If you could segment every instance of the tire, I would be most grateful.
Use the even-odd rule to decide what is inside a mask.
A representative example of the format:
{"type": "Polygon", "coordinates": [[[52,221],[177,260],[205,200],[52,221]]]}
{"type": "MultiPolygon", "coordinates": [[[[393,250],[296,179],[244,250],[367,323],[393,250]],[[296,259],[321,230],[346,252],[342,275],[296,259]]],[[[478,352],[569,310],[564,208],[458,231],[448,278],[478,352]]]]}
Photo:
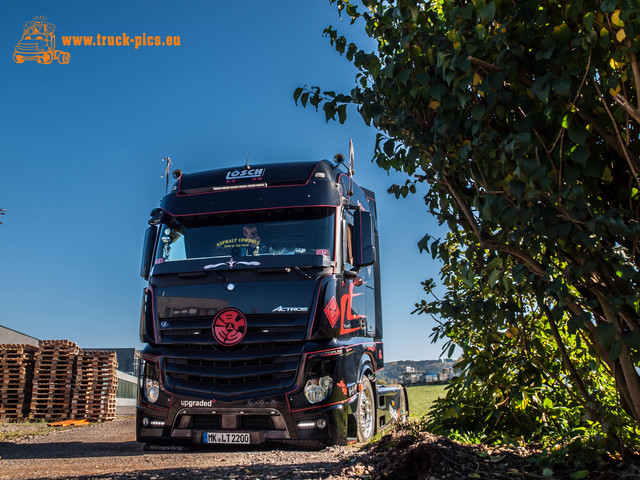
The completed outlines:
{"type": "Polygon", "coordinates": [[[376,426],[376,404],[373,389],[371,383],[365,374],[362,380],[362,389],[359,393],[356,413],[357,435],[359,442],[365,443],[372,439],[375,434],[376,426]]]}
{"type": "Polygon", "coordinates": [[[405,424],[408,418],[408,411],[405,390],[402,386],[400,392],[400,397],[398,409],[398,415],[397,422],[400,424],[405,424]]]}
{"type": "Polygon", "coordinates": [[[24,60],[23,56],[15,54],[13,58],[16,63],[21,64],[25,61],[24,60]]]}

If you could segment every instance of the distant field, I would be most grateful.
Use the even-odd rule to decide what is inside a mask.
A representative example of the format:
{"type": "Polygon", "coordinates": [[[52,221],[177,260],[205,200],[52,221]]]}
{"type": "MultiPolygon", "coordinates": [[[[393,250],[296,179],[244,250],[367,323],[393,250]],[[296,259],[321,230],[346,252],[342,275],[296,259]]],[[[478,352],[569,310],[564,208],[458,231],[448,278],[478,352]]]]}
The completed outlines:
{"type": "Polygon", "coordinates": [[[445,390],[446,385],[422,385],[418,386],[407,386],[407,390],[409,402],[410,417],[419,418],[427,414],[428,411],[435,399],[445,395],[445,390]]]}

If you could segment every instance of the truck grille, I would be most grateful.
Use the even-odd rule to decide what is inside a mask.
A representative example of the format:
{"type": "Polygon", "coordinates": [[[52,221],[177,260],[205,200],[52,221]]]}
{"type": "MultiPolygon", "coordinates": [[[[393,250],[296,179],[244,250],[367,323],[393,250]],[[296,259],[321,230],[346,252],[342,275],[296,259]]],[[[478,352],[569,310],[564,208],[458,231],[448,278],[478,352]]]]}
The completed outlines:
{"type": "MultiPolygon", "coordinates": [[[[242,345],[269,342],[304,341],[307,331],[308,315],[292,315],[270,314],[268,315],[245,315],[247,320],[247,334],[241,343],[242,345]]],[[[159,318],[159,327],[160,343],[164,345],[171,344],[213,344],[218,345],[213,336],[212,329],[213,316],[197,317],[191,316],[189,317],[181,317],[159,318]]]]}
{"type": "Polygon", "coordinates": [[[291,388],[295,384],[307,329],[307,315],[247,315],[248,332],[242,342],[232,347],[221,346],[215,341],[211,329],[212,317],[192,317],[160,319],[160,339],[164,347],[162,372],[166,386],[175,392],[231,397],[257,393],[276,394],[291,388]]]}

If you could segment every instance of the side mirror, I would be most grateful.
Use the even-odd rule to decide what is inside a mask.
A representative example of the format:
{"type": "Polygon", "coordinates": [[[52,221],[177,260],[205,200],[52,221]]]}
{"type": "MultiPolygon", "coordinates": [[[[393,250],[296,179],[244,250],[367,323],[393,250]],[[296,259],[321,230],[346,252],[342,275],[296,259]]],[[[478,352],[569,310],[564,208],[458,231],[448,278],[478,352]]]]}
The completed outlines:
{"type": "Polygon", "coordinates": [[[374,222],[371,213],[363,210],[354,211],[354,228],[355,234],[354,257],[354,266],[359,268],[368,266],[374,264],[376,259],[375,233],[374,226],[374,222]]]}
{"type": "Polygon", "coordinates": [[[148,280],[152,265],[155,243],[156,238],[157,234],[157,226],[151,225],[146,230],[144,239],[140,275],[146,280],[148,280]]]}

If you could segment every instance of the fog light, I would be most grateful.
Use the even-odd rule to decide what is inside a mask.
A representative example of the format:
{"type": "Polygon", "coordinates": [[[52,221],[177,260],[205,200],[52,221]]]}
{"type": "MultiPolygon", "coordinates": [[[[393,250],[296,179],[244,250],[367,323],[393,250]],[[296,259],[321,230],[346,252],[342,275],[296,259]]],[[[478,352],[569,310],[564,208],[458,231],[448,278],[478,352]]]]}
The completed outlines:
{"type": "Polygon", "coordinates": [[[322,429],[326,428],[327,424],[327,423],[326,419],[322,418],[317,420],[316,421],[316,426],[321,429],[322,429]]]}
{"type": "Polygon", "coordinates": [[[329,376],[325,376],[320,378],[310,379],[307,382],[304,389],[305,396],[310,403],[317,403],[322,401],[328,397],[331,392],[333,385],[333,379],[329,376]]]}
{"type": "Polygon", "coordinates": [[[150,421],[148,417],[143,417],[142,422],[142,426],[144,427],[148,427],[150,423],[150,421]]]}

